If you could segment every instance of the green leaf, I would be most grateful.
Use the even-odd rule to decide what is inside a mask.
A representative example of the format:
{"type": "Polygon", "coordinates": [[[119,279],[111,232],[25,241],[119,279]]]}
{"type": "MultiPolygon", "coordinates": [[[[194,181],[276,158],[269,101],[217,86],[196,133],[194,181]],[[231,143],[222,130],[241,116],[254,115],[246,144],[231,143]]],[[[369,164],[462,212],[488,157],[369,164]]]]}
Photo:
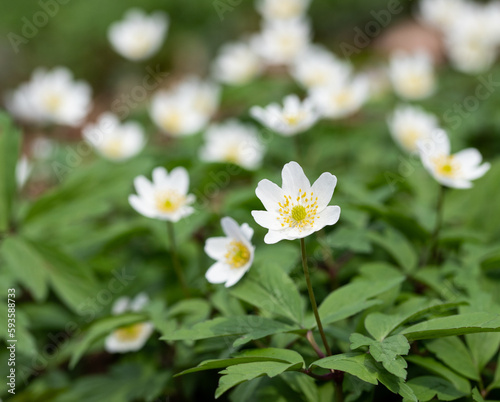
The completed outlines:
{"type": "MultiPolygon", "coordinates": [[[[15,331],[15,337],[12,339],[16,339],[16,353],[32,357],[37,356],[36,340],[29,330],[29,321],[26,314],[20,308],[16,302],[15,331]]],[[[6,340],[9,339],[7,330],[8,310],[7,301],[4,297],[4,302],[0,304],[0,322],[5,323],[2,331],[0,331],[0,339],[6,340]]]]}
{"type": "Polygon", "coordinates": [[[228,367],[233,365],[257,362],[275,362],[297,364],[302,364],[301,368],[304,367],[304,361],[301,355],[294,351],[285,349],[273,348],[265,348],[261,349],[248,350],[240,353],[235,356],[235,357],[227,359],[209,360],[203,361],[196,367],[183,371],[175,376],[179,376],[195,372],[228,367]]]}
{"type": "Polygon", "coordinates": [[[118,328],[148,320],[147,317],[143,314],[130,313],[117,316],[112,316],[104,318],[91,324],[83,336],[78,342],[72,353],[69,366],[72,370],[85,353],[94,343],[108,335],[113,331],[118,328]]]}
{"type": "Polygon", "coordinates": [[[207,319],[210,313],[211,308],[209,304],[206,300],[193,298],[193,299],[182,300],[177,303],[168,309],[167,317],[174,317],[181,316],[184,318],[183,322],[188,325],[194,325],[194,324],[207,319]]]}
{"type": "Polygon", "coordinates": [[[298,324],[302,324],[303,308],[303,303],[299,292],[294,283],[290,278],[277,264],[271,263],[266,263],[253,272],[246,280],[234,287],[230,293],[234,296],[267,312],[273,315],[278,315],[298,324]]]}
{"type": "Polygon", "coordinates": [[[466,396],[466,394],[457,390],[450,382],[441,378],[432,376],[421,376],[408,381],[408,385],[413,390],[419,401],[425,402],[429,401],[435,397],[441,401],[451,401],[466,396]]]}
{"type": "Polygon", "coordinates": [[[438,375],[447,380],[454,385],[456,389],[465,394],[470,394],[470,385],[469,381],[456,373],[444,365],[438,362],[434,358],[426,357],[411,355],[406,357],[406,360],[411,363],[416,364],[422,367],[432,373],[438,375]]]}
{"type": "Polygon", "coordinates": [[[468,350],[463,343],[458,337],[447,337],[433,340],[426,342],[426,346],[428,350],[435,354],[438,359],[442,361],[454,370],[465,377],[475,380],[479,380],[480,375],[476,366],[468,350]]]}
{"type": "Polygon", "coordinates": [[[254,363],[239,364],[227,367],[227,368],[219,373],[223,375],[220,379],[219,384],[214,397],[217,399],[227,391],[238,384],[266,375],[271,378],[276,376],[286,371],[296,371],[301,369],[300,363],[292,364],[294,363],[270,362],[252,362],[254,363]]]}
{"type": "Polygon", "coordinates": [[[268,318],[257,316],[238,316],[236,317],[219,317],[205,322],[199,323],[188,329],[179,329],[168,333],[164,333],[160,339],[168,341],[191,340],[196,340],[228,336],[240,336],[232,345],[237,346],[242,345],[252,340],[279,333],[298,331],[300,329],[268,318]]]}
{"type": "Polygon", "coordinates": [[[417,324],[404,329],[399,333],[406,336],[409,341],[423,339],[427,339],[455,335],[462,335],[471,333],[488,332],[500,332],[500,316],[496,314],[486,313],[471,313],[452,316],[437,318],[417,324]]]}
{"type": "Polygon", "coordinates": [[[356,228],[343,226],[336,230],[334,232],[327,236],[326,241],[329,246],[335,249],[347,249],[357,253],[370,253],[372,250],[371,242],[367,235],[367,232],[365,228],[356,228]]]}
{"type": "Polygon", "coordinates": [[[363,346],[368,346],[370,353],[376,361],[381,362],[386,370],[395,375],[404,379],[406,378],[407,374],[406,370],[407,364],[405,360],[400,356],[408,354],[410,346],[406,338],[402,335],[397,335],[391,336],[381,341],[374,340],[360,334],[355,333],[350,336],[351,344],[351,349],[356,349],[363,346]]]}
{"type": "Polygon", "coordinates": [[[479,333],[477,334],[470,334],[465,336],[466,341],[473,359],[477,367],[479,372],[481,372],[487,364],[488,364],[498,351],[500,346],[500,333],[479,333]]]}
{"type": "Polygon", "coordinates": [[[481,395],[478,389],[476,388],[474,388],[472,392],[472,397],[474,401],[475,402],[485,402],[484,398],[481,395]]]}
{"type": "Polygon", "coordinates": [[[395,230],[387,228],[383,234],[375,232],[369,232],[368,237],[373,243],[377,244],[386,250],[403,269],[407,272],[411,272],[416,268],[418,260],[417,254],[407,239],[399,232],[395,230]]]}
{"type": "Polygon", "coordinates": [[[5,112],[0,112],[0,233],[8,230],[11,216],[11,210],[14,196],[17,190],[16,173],[16,169],[21,147],[21,132],[16,128],[14,128],[10,118],[5,112]]]}

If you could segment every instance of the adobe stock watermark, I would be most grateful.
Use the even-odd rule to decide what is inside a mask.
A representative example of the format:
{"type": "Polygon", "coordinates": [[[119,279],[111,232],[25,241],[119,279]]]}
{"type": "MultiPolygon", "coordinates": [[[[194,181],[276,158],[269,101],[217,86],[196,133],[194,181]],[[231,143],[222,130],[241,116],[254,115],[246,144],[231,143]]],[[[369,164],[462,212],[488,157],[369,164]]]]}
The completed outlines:
{"type": "Polygon", "coordinates": [[[29,379],[37,376],[42,373],[67,345],[71,338],[73,338],[81,334],[83,326],[89,323],[101,312],[114,301],[115,297],[119,294],[136,279],[136,275],[128,272],[125,267],[120,270],[116,270],[112,272],[112,277],[104,288],[102,288],[93,298],[89,297],[78,306],[77,311],[82,320],[76,321],[69,321],[62,330],[56,333],[49,333],[47,336],[49,340],[40,350],[38,354],[32,358],[29,366],[21,365],[18,368],[18,378],[23,381],[24,385],[28,385],[29,379]]]}
{"type": "Polygon", "coordinates": [[[340,49],[345,58],[349,60],[352,55],[361,53],[363,49],[367,48],[375,38],[379,36],[383,29],[390,25],[393,20],[394,16],[398,15],[405,9],[401,0],[389,0],[385,9],[377,11],[374,10],[370,11],[370,15],[374,18],[361,27],[357,26],[353,28],[354,36],[351,43],[343,42],[340,43],[340,49]]]}
{"type": "Polygon", "coordinates": [[[20,47],[29,43],[29,41],[38,35],[39,31],[45,27],[49,23],[50,19],[55,17],[60,10],[60,6],[68,4],[71,0],[39,0],[37,3],[40,9],[33,14],[30,19],[26,17],[21,18],[22,25],[19,32],[10,32],[6,35],[16,55],[20,51],[20,47]]]}
{"type": "Polygon", "coordinates": [[[212,4],[221,22],[224,20],[225,16],[224,16],[226,13],[234,11],[235,7],[241,4],[243,0],[213,0],[212,4]]]}
{"type": "MultiPolygon", "coordinates": [[[[146,67],[146,73],[143,77],[140,84],[134,86],[127,92],[122,94],[111,103],[111,111],[115,114],[122,120],[126,119],[130,114],[132,110],[136,108],[147,99],[149,94],[159,88],[161,84],[169,74],[161,70],[160,66],[156,65],[154,69],[150,66],[146,67]]],[[[74,170],[82,163],[84,158],[87,157],[93,153],[93,147],[86,141],[82,140],[74,147],[70,146],[66,146],[66,156],[64,162],[54,161],[50,164],[58,180],[62,181],[66,175],[74,170]]],[[[111,121],[100,124],[98,129],[93,130],[91,134],[94,138],[97,144],[103,141],[105,135],[115,128],[111,121]]]]}

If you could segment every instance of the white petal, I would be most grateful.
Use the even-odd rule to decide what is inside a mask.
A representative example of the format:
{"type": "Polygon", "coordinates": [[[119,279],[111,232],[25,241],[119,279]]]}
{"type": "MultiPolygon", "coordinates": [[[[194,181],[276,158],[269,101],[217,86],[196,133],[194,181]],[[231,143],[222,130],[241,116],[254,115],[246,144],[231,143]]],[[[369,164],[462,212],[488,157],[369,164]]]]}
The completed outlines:
{"type": "Polygon", "coordinates": [[[340,215],[341,210],[339,206],[328,206],[321,212],[320,212],[319,216],[316,220],[313,228],[315,232],[321,229],[326,226],[333,225],[338,222],[340,215]]]}
{"type": "Polygon", "coordinates": [[[114,303],[112,309],[112,314],[117,315],[121,314],[128,310],[130,301],[130,298],[129,298],[125,296],[118,298],[114,303]]]}
{"type": "Polygon", "coordinates": [[[274,183],[266,179],[259,181],[256,191],[256,194],[263,204],[266,209],[273,212],[279,209],[278,203],[284,201],[284,194],[282,189],[274,183]]]}
{"type": "Polygon", "coordinates": [[[231,268],[226,264],[219,262],[217,262],[210,267],[206,273],[205,276],[208,282],[215,284],[222,283],[226,282],[229,276],[229,272],[231,268]]]}
{"type": "Polygon", "coordinates": [[[129,198],[129,202],[132,207],[139,213],[144,216],[151,218],[155,218],[158,212],[147,203],[136,195],[130,195],[129,198]]]}
{"type": "Polygon", "coordinates": [[[204,250],[207,255],[211,258],[218,261],[223,260],[228,250],[229,243],[231,242],[231,239],[227,237],[213,237],[207,239],[205,245],[204,250]]]}
{"type": "Polygon", "coordinates": [[[280,221],[277,219],[277,215],[273,213],[266,211],[252,211],[251,213],[256,223],[265,228],[273,230],[281,230],[282,228],[280,221]]]}
{"type": "Polygon", "coordinates": [[[296,162],[292,162],[294,161],[288,163],[283,167],[282,174],[283,185],[282,186],[284,193],[291,195],[293,198],[299,193],[299,189],[303,191],[309,191],[310,187],[310,183],[305,175],[303,170],[300,165],[296,162]]]}
{"type": "Polygon", "coordinates": [[[311,189],[315,197],[318,197],[318,210],[322,211],[321,210],[327,206],[330,202],[337,182],[337,177],[327,172],[325,172],[316,180],[311,189]]]}
{"type": "Polygon", "coordinates": [[[130,310],[133,311],[141,311],[149,302],[149,298],[146,293],[142,292],[137,295],[130,304],[130,310]]]}
{"type": "Polygon", "coordinates": [[[226,282],[225,285],[226,288],[230,287],[236,284],[245,274],[248,270],[249,267],[246,269],[242,268],[236,269],[231,269],[229,273],[229,277],[228,277],[226,282]]]}
{"type": "Polygon", "coordinates": [[[154,188],[152,183],[143,176],[139,176],[134,179],[134,185],[138,195],[142,198],[147,199],[153,199],[154,197],[154,188]]]}
{"type": "Polygon", "coordinates": [[[153,170],[152,175],[154,186],[157,188],[164,188],[164,187],[168,186],[168,175],[167,170],[163,167],[158,167],[153,170]]]}
{"type": "Polygon", "coordinates": [[[254,232],[253,228],[248,225],[247,223],[243,223],[240,227],[240,229],[243,234],[247,239],[250,242],[253,236],[254,232]]]}
{"type": "Polygon", "coordinates": [[[248,240],[244,237],[238,224],[235,220],[229,217],[225,217],[221,219],[221,225],[224,232],[229,238],[234,239],[238,241],[248,242],[248,240]]]}
{"type": "Polygon", "coordinates": [[[491,167],[490,163],[485,163],[475,168],[471,168],[471,170],[467,172],[466,171],[465,178],[467,180],[475,180],[483,176],[491,167]]]}
{"type": "Polygon", "coordinates": [[[264,242],[267,244],[274,244],[282,240],[287,240],[287,238],[284,232],[286,231],[283,231],[269,230],[269,231],[264,238],[264,242]]]}
{"type": "Polygon", "coordinates": [[[171,186],[182,194],[187,194],[189,186],[189,177],[188,173],[186,169],[182,167],[177,167],[170,172],[169,179],[171,186]]]}
{"type": "Polygon", "coordinates": [[[439,183],[443,185],[451,188],[462,189],[468,189],[472,187],[473,186],[471,182],[467,180],[461,179],[456,179],[447,177],[439,176],[434,176],[434,177],[439,183]]]}
{"type": "Polygon", "coordinates": [[[469,168],[474,167],[480,164],[482,160],[482,155],[477,149],[473,148],[469,148],[454,154],[454,159],[464,168],[469,168]]]}

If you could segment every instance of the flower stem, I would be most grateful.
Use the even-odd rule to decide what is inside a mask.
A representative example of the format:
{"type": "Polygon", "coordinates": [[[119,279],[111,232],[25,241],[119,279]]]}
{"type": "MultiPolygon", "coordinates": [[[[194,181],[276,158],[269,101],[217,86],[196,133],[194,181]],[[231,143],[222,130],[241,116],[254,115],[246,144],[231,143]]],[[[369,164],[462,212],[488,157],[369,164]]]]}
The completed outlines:
{"type": "Polygon", "coordinates": [[[435,257],[437,249],[437,245],[440,231],[442,226],[443,220],[443,210],[444,200],[446,189],[443,185],[441,185],[436,206],[436,221],[435,225],[429,244],[426,254],[421,265],[423,266],[427,265],[428,262],[435,257]]]}
{"type": "Polygon", "coordinates": [[[320,334],[326,351],[327,356],[331,356],[331,350],[328,344],[323,328],[318,311],[317,305],[313,291],[310,279],[309,271],[307,263],[307,257],[306,252],[305,243],[303,238],[300,239],[301,244],[302,258],[302,262],[303,268],[308,290],[310,300],[320,334]]]}
{"type": "Polygon", "coordinates": [[[167,228],[170,244],[170,252],[171,252],[174,269],[181,285],[184,293],[186,297],[190,297],[190,292],[188,287],[184,276],[182,270],[178,256],[177,251],[175,236],[175,232],[173,223],[167,220],[167,228]]]}

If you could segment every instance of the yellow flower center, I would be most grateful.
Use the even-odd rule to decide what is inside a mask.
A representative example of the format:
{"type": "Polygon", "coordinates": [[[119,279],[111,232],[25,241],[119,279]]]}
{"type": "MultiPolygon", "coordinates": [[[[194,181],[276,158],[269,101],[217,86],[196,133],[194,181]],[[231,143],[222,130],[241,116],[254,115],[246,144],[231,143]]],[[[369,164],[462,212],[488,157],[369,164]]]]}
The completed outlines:
{"type": "Polygon", "coordinates": [[[296,126],[297,125],[302,121],[303,117],[303,113],[297,113],[295,114],[288,114],[284,115],[284,119],[288,125],[292,126],[296,126]]]}
{"type": "Polygon", "coordinates": [[[127,342],[136,340],[140,335],[142,332],[144,325],[144,323],[136,323],[138,324],[134,324],[124,327],[115,330],[114,334],[119,341],[123,342],[127,342]]]}
{"type": "Polygon", "coordinates": [[[347,90],[344,90],[339,93],[335,95],[333,101],[340,106],[345,106],[349,104],[352,98],[352,96],[351,92],[347,90]]]}
{"type": "Polygon", "coordinates": [[[185,202],[185,196],[174,190],[170,190],[159,193],[156,197],[156,206],[158,210],[164,213],[173,213],[182,206],[185,202]]]}
{"type": "Polygon", "coordinates": [[[411,150],[415,150],[416,148],[417,141],[421,138],[420,132],[414,129],[408,129],[403,132],[401,137],[401,141],[402,143],[406,148],[411,150]]]}
{"type": "Polygon", "coordinates": [[[62,103],[62,101],[61,97],[57,94],[50,94],[45,97],[45,102],[47,109],[51,112],[56,112],[60,107],[62,103]]]}
{"type": "Polygon", "coordinates": [[[241,242],[235,241],[231,241],[228,247],[227,252],[225,255],[226,262],[230,267],[231,269],[235,269],[240,268],[248,263],[250,256],[250,252],[246,246],[241,242]]]}
{"type": "Polygon", "coordinates": [[[290,195],[284,195],[285,201],[278,203],[280,207],[278,211],[279,215],[277,218],[281,223],[281,227],[298,227],[301,232],[304,227],[308,226],[312,227],[317,217],[318,204],[317,203],[318,197],[314,197],[314,192],[307,193],[299,189],[299,194],[294,201],[290,195]]]}
{"type": "Polygon", "coordinates": [[[229,146],[228,147],[225,153],[225,160],[228,162],[235,163],[233,164],[238,164],[240,160],[240,157],[239,146],[235,144],[229,146]]]}
{"type": "Polygon", "coordinates": [[[106,142],[103,146],[101,150],[101,151],[104,155],[109,157],[112,158],[118,158],[122,156],[123,154],[123,142],[119,139],[114,139],[106,142]]]}
{"type": "Polygon", "coordinates": [[[441,175],[449,177],[457,176],[456,175],[460,169],[460,165],[455,161],[453,156],[441,156],[434,159],[434,163],[436,167],[436,172],[441,175]]]}
{"type": "Polygon", "coordinates": [[[172,134],[178,134],[180,132],[182,125],[182,115],[179,111],[175,110],[169,112],[161,122],[162,127],[167,133],[172,134]]]}

